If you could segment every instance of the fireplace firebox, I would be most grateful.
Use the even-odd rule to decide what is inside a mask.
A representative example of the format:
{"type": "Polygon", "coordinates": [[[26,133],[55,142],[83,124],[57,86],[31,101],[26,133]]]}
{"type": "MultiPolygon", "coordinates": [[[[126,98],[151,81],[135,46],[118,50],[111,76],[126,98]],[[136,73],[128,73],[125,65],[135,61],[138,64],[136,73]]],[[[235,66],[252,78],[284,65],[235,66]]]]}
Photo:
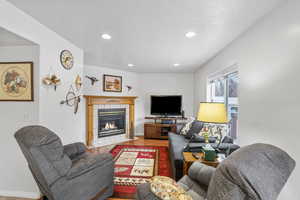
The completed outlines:
{"type": "Polygon", "coordinates": [[[99,109],[98,112],[98,138],[110,136],[115,135],[125,134],[126,132],[126,109],[124,108],[118,108],[114,109],[99,109]]]}

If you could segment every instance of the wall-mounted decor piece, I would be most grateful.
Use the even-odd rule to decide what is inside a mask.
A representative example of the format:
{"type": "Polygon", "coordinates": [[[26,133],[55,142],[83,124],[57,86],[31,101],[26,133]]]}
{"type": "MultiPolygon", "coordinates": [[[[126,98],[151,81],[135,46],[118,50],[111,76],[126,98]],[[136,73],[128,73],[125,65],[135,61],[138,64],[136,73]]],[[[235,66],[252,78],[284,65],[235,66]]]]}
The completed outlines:
{"type": "Polygon", "coordinates": [[[128,85],[126,85],[128,92],[132,90],[132,86],[128,85]]]}
{"type": "Polygon", "coordinates": [[[43,84],[47,85],[48,86],[54,86],[54,90],[56,91],[58,85],[61,84],[61,80],[54,74],[50,75],[50,73],[48,76],[42,79],[43,84]]]}
{"type": "Polygon", "coordinates": [[[99,81],[100,80],[95,77],[91,76],[84,76],[87,78],[91,81],[91,85],[94,85],[94,83],[99,81]]]}
{"type": "Polygon", "coordinates": [[[81,88],[82,84],[82,80],[80,76],[78,74],[75,80],[75,86],[78,92],[81,88]]]}
{"type": "Polygon", "coordinates": [[[121,76],[105,75],[107,74],[103,75],[103,91],[108,92],[122,92],[122,78],[121,76]]]}
{"type": "Polygon", "coordinates": [[[65,69],[70,70],[73,66],[74,62],[74,58],[72,54],[69,50],[65,50],[61,51],[60,57],[60,61],[62,65],[65,69]]]}
{"type": "Polygon", "coordinates": [[[71,85],[69,90],[66,95],[65,100],[63,100],[59,103],[61,104],[65,104],[71,107],[74,107],[74,114],[76,114],[78,110],[79,102],[80,104],[81,99],[80,95],[76,95],[76,93],[75,93],[73,88],[72,85],[71,85]]]}
{"type": "Polygon", "coordinates": [[[33,91],[34,91],[33,80],[33,62],[9,62],[5,63],[0,63],[0,101],[32,101],[34,100],[34,96],[33,91]]]}

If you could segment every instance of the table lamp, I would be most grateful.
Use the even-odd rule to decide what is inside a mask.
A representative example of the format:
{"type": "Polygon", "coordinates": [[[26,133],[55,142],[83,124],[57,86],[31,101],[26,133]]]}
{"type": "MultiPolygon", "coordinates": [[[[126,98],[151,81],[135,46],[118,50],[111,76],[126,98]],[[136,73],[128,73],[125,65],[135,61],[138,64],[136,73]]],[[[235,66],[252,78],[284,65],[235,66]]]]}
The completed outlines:
{"type": "MultiPolygon", "coordinates": [[[[199,106],[199,110],[197,120],[206,123],[220,124],[224,124],[228,123],[226,107],[224,103],[206,102],[201,102],[199,106]]],[[[217,127],[217,131],[214,133],[217,134],[221,137],[220,138],[217,148],[218,148],[221,142],[222,137],[221,128],[219,127],[217,127]]],[[[212,133],[212,126],[209,126],[208,128],[210,133],[212,133]]]]}

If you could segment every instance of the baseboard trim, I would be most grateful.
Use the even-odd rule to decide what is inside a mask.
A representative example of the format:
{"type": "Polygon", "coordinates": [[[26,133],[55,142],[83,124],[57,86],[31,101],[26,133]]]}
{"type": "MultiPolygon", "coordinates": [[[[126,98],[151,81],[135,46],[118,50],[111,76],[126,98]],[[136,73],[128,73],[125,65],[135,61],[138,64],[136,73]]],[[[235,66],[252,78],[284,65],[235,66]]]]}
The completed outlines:
{"type": "Polygon", "coordinates": [[[41,195],[39,192],[33,192],[17,191],[1,190],[0,191],[0,196],[9,197],[14,197],[25,198],[36,199],[40,199],[41,195]]]}
{"type": "Polygon", "coordinates": [[[144,133],[142,132],[140,133],[135,133],[135,136],[144,136],[144,133]]]}

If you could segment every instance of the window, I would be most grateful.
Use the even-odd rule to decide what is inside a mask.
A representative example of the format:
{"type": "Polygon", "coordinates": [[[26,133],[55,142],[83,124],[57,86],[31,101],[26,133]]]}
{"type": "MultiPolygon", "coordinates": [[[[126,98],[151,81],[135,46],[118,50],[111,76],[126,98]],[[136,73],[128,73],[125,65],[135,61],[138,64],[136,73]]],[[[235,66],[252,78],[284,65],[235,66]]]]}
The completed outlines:
{"type": "Polygon", "coordinates": [[[238,101],[238,87],[239,83],[238,72],[235,66],[230,68],[232,69],[227,69],[212,75],[208,78],[207,91],[207,101],[210,102],[219,102],[224,103],[226,104],[229,122],[229,130],[228,134],[235,139],[237,138],[238,113],[239,106],[238,101]]]}

